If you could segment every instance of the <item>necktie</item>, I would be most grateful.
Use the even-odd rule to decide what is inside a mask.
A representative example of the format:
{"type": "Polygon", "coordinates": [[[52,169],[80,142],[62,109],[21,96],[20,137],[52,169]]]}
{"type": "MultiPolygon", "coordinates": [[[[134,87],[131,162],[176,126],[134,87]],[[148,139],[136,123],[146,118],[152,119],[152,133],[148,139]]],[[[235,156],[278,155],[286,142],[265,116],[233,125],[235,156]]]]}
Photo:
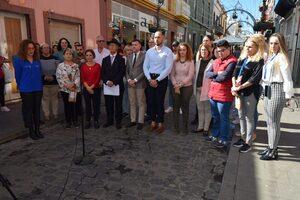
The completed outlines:
{"type": "Polygon", "coordinates": [[[137,55],[138,54],[134,53],[134,58],[132,67],[134,67],[134,66],[136,62],[137,55]]]}
{"type": "Polygon", "coordinates": [[[113,64],[114,58],[116,56],[111,56],[111,66],[113,64]]]}

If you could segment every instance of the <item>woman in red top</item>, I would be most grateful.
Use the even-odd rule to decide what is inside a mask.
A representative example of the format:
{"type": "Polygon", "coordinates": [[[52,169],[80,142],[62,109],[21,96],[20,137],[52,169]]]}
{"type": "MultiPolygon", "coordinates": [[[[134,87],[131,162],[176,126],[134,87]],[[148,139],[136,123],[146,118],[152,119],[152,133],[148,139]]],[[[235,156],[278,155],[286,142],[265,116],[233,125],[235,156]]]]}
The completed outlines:
{"type": "Polygon", "coordinates": [[[82,65],[81,70],[81,78],[83,86],[83,92],[85,101],[86,113],[86,120],[85,129],[89,129],[91,125],[91,122],[90,124],[92,112],[93,114],[94,126],[95,130],[99,128],[99,122],[100,106],[101,94],[100,90],[101,72],[101,66],[93,61],[95,57],[95,52],[91,49],[87,49],[85,52],[86,63],[82,65]],[[92,111],[93,108],[93,113],[92,111]]]}

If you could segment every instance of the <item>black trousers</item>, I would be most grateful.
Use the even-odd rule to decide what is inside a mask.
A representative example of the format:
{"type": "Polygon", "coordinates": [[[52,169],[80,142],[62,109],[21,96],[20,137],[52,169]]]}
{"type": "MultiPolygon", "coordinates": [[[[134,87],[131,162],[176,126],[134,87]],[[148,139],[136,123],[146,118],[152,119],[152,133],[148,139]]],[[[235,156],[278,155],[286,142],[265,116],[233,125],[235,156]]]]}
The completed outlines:
{"type": "Polygon", "coordinates": [[[22,101],[22,110],[23,120],[26,128],[27,127],[28,128],[39,127],[40,123],[40,115],[41,105],[42,95],[43,95],[42,91],[39,91],[35,92],[22,92],[20,93],[22,101]]]}
{"type": "Polygon", "coordinates": [[[155,88],[151,87],[149,83],[148,85],[149,97],[148,95],[149,101],[148,99],[149,106],[148,104],[150,111],[151,121],[154,121],[158,123],[163,123],[164,121],[164,103],[165,95],[167,90],[168,84],[168,78],[166,78],[158,82],[158,86],[155,88]]]}
{"type": "Polygon", "coordinates": [[[98,121],[99,119],[100,110],[101,96],[101,89],[99,88],[93,88],[94,94],[90,94],[84,87],[83,91],[84,99],[85,99],[86,117],[86,121],[90,121],[91,119],[92,114],[93,112],[93,117],[94,121],[98,121]]]}
{"type": "Polygon", "coordinates": [[[5,82],[4,78],[1,78],[0,81],[0,104],[1,108],[3,106],[5,106],[5,97],[4,92],[5,86],[5,82]]]}
{"type": "Polygon", "coordinates": [[[107,117],[107,123],[113,123],[114,121],[114,116],[115,118],[116,124],[120,124],[122,119],[122,103],[124,91],[124,87],[120,86],[120,95],[118,96],[104,95],[105,100],[105,104],[107,117]]]}
{"type": "Polygon", "coordinates": [[[76,102],[69,102],[69,93],[63,92],[61,90],[61,93],[63,100],[64,105],[65,119],[67,123],[76,122],[78,122],[78,116],[79,112],[78,108],[80,107],[81,109],[81,100],[80,102],[81,97],[80,93],[77,93],[76,100],[76,102]]]}

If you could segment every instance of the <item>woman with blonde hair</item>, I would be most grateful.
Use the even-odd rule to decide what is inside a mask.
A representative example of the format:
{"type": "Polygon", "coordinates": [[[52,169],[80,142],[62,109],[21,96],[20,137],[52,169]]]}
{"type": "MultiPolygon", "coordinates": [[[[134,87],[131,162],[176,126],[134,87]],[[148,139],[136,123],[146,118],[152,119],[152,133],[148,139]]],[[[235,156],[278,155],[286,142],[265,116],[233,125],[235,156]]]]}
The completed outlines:
{"type": "Polygon", "coordinates": [[[232,83],[232,93],[236,98],[236,107],[238,108],[240,123],[241,139],[240,139],[232,145],[240,148],[238,152],[245,153],[251,150],[252,139],[252,135],[255,127],[255,112],[256,110],[260,87],[259,85],[262,75],[262,69],[264,62],[263,58],[264,54],[264,42],[262,43],[264,36],[256,34],[256,35],[250,37],[246,42],[242,51],[235,70],[233,74],[232,83]]]}
{"type": "Polygon", "coordinates": [[[211,79],[207,78],[206,76],[206,72],[210,70],[212,66],[213,61],[212,57],[212,53],[211,46],[207,44],[202,43],[199,47],[199,52],[200,52],[198,61],[196,63],[196,68],[195,79],[193,87],[193,91],[196,101],[197,108],[198,112],[198,125],[197,129],[192,131],[194,133],[201,133],[205,136],[208,136],[208,133],[211,120],[211,109],[208,94],[210,86],[211,79]]]}
{"type": "Polygon", "coordinates": [[[173,85],[174,103],[174,108],[173,112],[174,120],[174,125],[176,133],[180,133],[179,124],[179,119],[180,107],[182,111],[184,135],[188,133],[188,127],[189,107],[190,99],[192,95],[193,91],[193,81],[195,70],[194,62],[192,58],[193,56],[192,50],[190,46],[186,43],[180,43],[178,47],[178,52],[176,56],[171,73],[170,77],[173,85]]]}
{"type": "Polygon", "coordinates": [[[260,160],[269,160],[278,159],[278,144],[280,137],[280,121],[283,109],[287,99],[290,99],[294,95],[292,78],[291,77],[291,73],[290,64],[288,60],[287,50],[284,37],[281,33],[274,33],[269,40],[269,51],[268,58],[263,68],[263,72],[262,83],[264,90],[264,107],[267,119],[268,146],[264,151],[259,153],[261,156],[260,160]]]}

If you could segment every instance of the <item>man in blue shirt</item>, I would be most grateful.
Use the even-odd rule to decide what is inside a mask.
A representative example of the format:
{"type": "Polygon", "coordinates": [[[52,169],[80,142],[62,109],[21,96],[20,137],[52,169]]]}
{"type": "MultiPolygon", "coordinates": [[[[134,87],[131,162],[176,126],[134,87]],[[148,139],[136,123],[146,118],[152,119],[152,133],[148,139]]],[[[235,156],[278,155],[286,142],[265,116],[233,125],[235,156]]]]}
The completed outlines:
{"type": "Polygon", "coordinates": [[[165,37],[164,33],[161,31],[157,31],[154,36],[155,46],[149,49],[146,53],[145,59],[143,67],[144,73],[149,82],[148,86],[149,92],[149,103],[151,122],[152,120],[150,130],[152,131],[156,130],[158,133],[162,133],[164,130],[163,121],[164,123],[164,101],[168,83],[168,76],[172,70],[173,62],[173,54],[171,50],[167,47],[163,45],[165,37]]]}

